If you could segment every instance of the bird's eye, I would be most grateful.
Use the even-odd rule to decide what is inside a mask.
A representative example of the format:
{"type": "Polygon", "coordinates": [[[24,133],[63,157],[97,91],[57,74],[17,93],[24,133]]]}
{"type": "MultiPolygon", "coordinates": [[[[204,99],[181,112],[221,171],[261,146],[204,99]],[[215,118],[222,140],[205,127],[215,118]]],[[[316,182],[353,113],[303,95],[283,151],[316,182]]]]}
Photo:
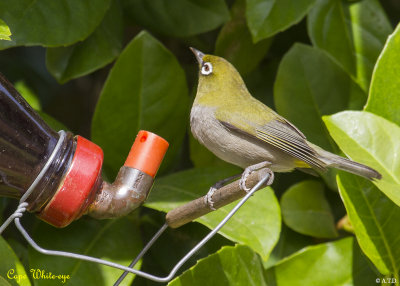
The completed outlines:
{"type": "Polygon", "coordinates": [[[205,62],[202,67],[201,69],[201,73],[204,75],[208,75],[212,73],[213,69],[212,64],[208,62],[205,62]]]}

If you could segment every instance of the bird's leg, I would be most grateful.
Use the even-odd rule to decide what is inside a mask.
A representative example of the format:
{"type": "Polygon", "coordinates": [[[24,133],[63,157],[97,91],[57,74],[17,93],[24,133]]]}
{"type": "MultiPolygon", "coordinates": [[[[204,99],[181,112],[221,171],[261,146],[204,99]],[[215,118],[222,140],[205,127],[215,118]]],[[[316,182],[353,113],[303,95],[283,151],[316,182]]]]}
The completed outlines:
{"type": "Polygon", "coordinates": [[[253,172],[261,169],[265,170],[265,173],[263,172],[262,176],[264,176],[268,173],[270,177],[266,183],[266,185],[271,185],[274,179],[274,173],[268,168],[271,164],[270,162],[264,161],[265,162],[258,163],[250,166],[246,168],[242,174],[241,179],[239,183],[240,188],[247,193],[248,192],[250,191],[250,188],[247,188],[246,183],[246,181],[249,175],[253,172]]]}
{"type": "Polygon", "coordinates": [[[204,202],[208,205],[210,209],[215,210],[216,210],[214,207],[212,197],[215,191],[220,188],[224,186],[226,183],[231,181],[241,176],[241,174],[236,174],[236,175],[226,178],[217,182],[211,187],[210,188],[208,192],[204,198],[204,202]]]}

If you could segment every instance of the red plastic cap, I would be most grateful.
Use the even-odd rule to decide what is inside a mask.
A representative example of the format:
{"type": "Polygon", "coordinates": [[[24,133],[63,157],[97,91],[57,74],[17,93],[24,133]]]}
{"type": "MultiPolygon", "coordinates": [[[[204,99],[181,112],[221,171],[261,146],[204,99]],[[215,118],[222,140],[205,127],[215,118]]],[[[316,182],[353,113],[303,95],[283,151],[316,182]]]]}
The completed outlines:
{"type": "Polygon", "coordinates": [[[77,145],[72,162],[63,182],[51,200],[38,216],[47,222],[57,227],[65,227],[81,215],[83,210],[88,204],[88,200],[93,197],[92,190],[101,174],[101,170],[103,159],[103,152],[100,147],[88,140],[80,136],[77,136],[77,145]]]}
{"type": "Polygon", "coordinates": [[[149,175],[154,178],[160,166],[169,145],[167,141],[161,137],[153,133],[146,131],[140,130],[131,149],[124,165],[125,166],[137,169],[149,175]]]}

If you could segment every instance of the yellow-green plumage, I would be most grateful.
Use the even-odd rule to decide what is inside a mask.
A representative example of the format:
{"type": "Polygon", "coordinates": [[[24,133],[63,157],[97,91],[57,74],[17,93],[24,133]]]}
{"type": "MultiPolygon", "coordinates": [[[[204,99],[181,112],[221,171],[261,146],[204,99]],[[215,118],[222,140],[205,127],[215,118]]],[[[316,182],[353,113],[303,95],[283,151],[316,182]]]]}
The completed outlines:
{"type": "Polygon", "coordinates": [[[199,81],[197,92],[191,112],[191,129],[195,138],[221,159],[244,168],[262,162],[269,162],[269,168],[273,171],[283,172],[290,171],[296,168],[312,168],[323,172],[328,166],[342,169],[369,178],[380,178],[380,174],[371,168],[323,150],[307,141],[304,135],[292,124],[265,105],[251,96],[237,70],[227,61],[219,56],[205,55],[192,48],[200,65],[199,81]]]}

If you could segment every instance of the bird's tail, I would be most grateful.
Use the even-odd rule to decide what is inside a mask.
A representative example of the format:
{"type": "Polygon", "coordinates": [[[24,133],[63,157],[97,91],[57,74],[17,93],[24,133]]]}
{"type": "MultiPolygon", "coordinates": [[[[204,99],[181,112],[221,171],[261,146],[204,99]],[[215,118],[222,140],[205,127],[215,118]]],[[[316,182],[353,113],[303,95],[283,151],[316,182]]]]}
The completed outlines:
{"type": "Polygon", "coordinates": [[[381,179],[382,175],[378,172],[372,168],[367,166],[348,159],[326,151],[318,147],[314,149],[316,149],[317,153],[321,156],[320,158],[325,164],[326,162],[327,167],[331,167],[346,171],[366,178],[371,180],[376,179],[381,179]]]}

